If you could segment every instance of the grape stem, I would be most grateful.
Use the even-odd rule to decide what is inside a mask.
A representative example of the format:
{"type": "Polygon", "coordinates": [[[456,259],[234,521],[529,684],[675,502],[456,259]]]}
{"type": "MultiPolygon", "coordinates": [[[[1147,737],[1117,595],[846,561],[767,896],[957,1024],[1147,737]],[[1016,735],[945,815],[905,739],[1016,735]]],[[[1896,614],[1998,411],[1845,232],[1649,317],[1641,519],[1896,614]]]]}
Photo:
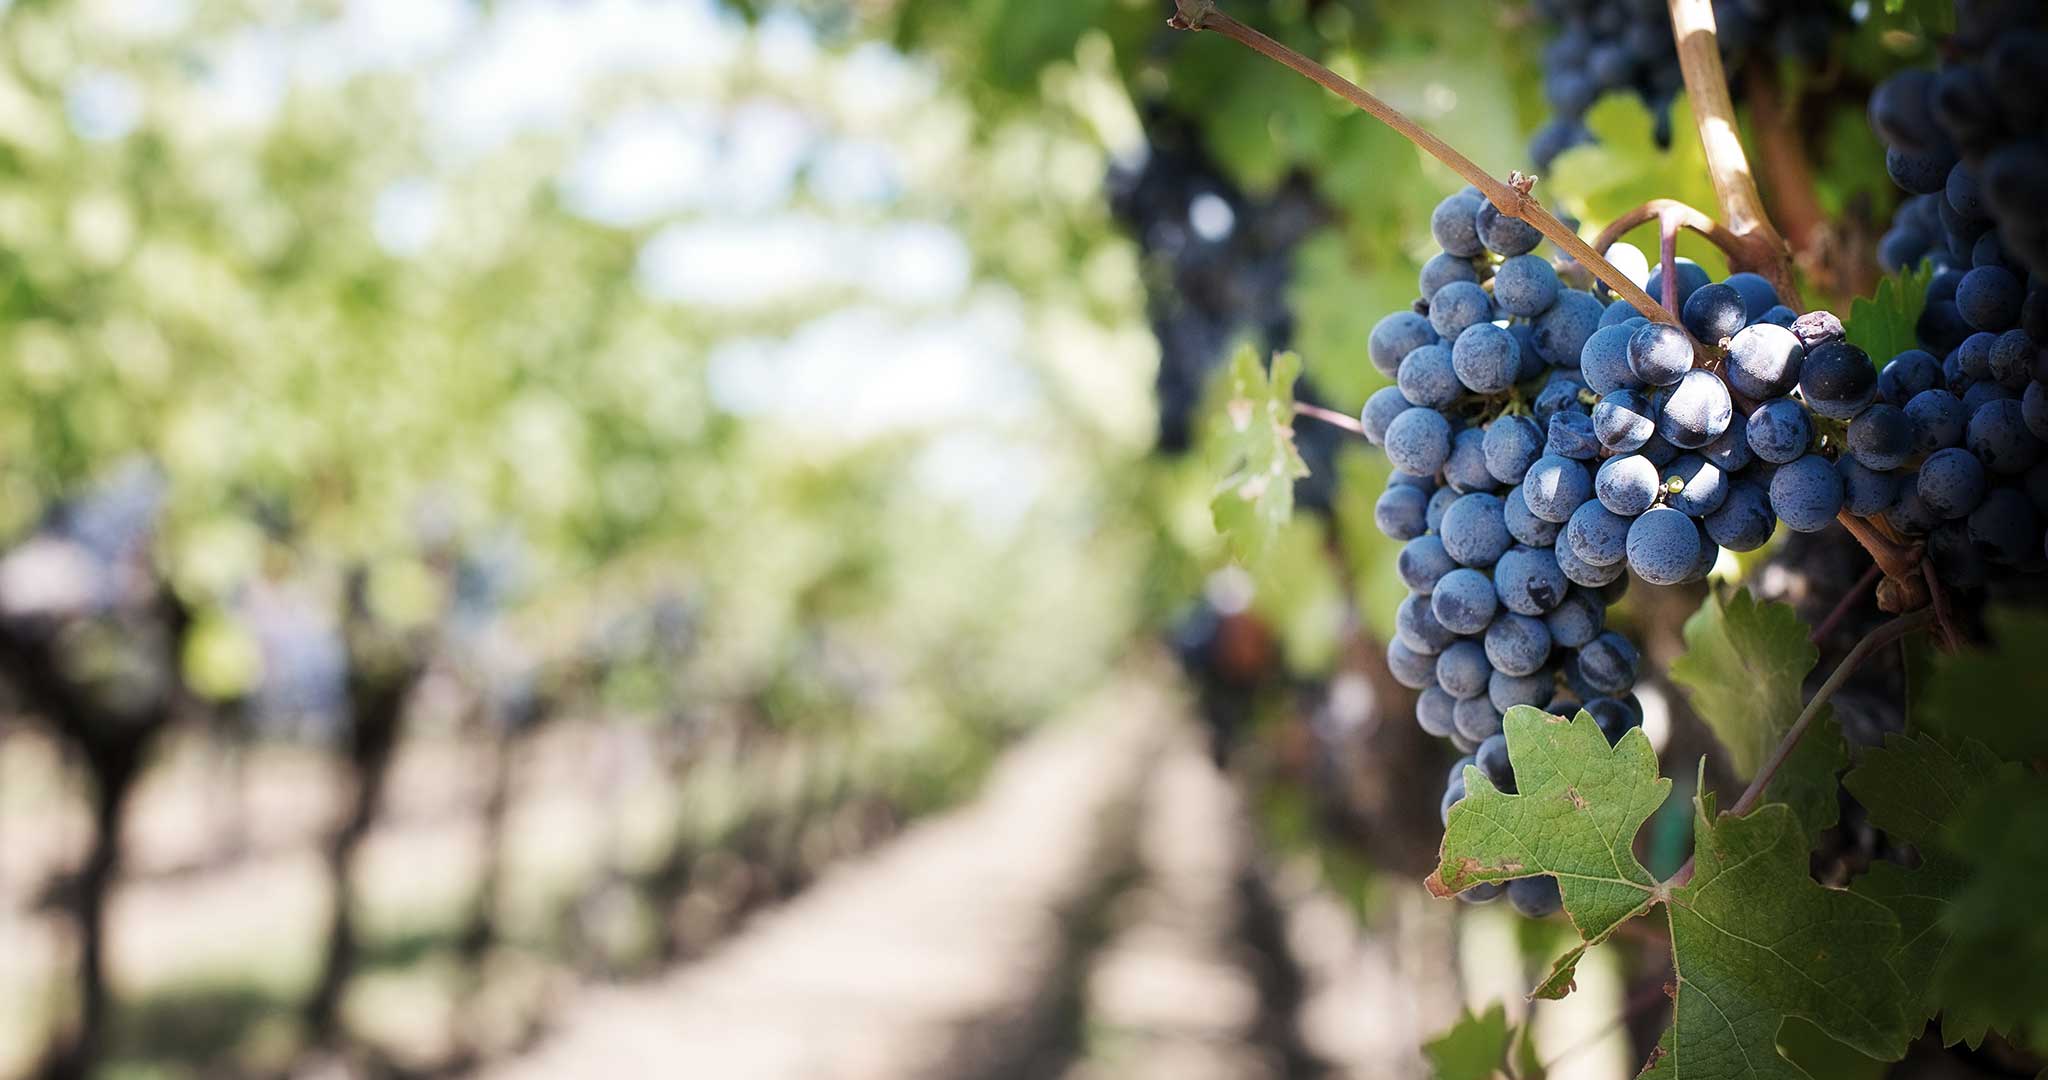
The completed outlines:
{"type": "Polygon", "coordinates": [[[1831,634],[1854,607],[1857,600],[1870,589],[1881,573],[1881,567],[1874,561],[1855,584],[1843,594],[1834,607],[1818,626],[1809,634],[1809,642],[1819,645],[1831,634]]]}
{"type": "Polygon", "coordinates": [[[1594,249],[1603,254],[1626,233],[1653,220],[1676,219],[1677,226],[1694,231],[1733,259],[1745,249],[1741,239],[1707,214],[1679,200],[1660,198],[1650,200],[1627,211],[1602,230],[1593,242],[1594,249]]]}
{"type": "Polygon", "coordinates": [[[1711,0],[1668,0],[1668,7],[1685,87],[1718,201],[1729,231],[1743,243],[1742,257],[1730,256],[1739,269],[1748,269],[1765,276],[1784,302],[1798,310],[1804,310],[1790,267],[1790,248],[1768,217],[1742,144],[1716,36],[1717,30],[1711,0]]]}
{"type": "Polygon", "coordinates": [[[1220,11],[1215,0],[1175,0],[1176,13],[1167,24],[1174,29],[1216,32],[1294,70],[1382,122],[1475,186],[1503,214],[1526,222],[1649,319],[1682,327],[1674,316],[1618,270],[1530,194],[1536,177],[1515,172],[1507,183],[1495,178],[1465,155],[1382,100],[1314,60],[1220,11]]]}
{"type": "MultiPolygon", "coordinates": [[[[1874,628],[1861,639],[1821,685],[1736,802],[1723,813],[1737,817],[1751,810],[1761,800],[1768,785],[1785,763],[1830,698],[1869,656],[1905,635],[1937,622],[1935,611],[1930,607],[1896,617],[1874,628]]],[[[1659,890],[1667,896],[1670,890],[1689,882],[1695,865],[1689,859],[1659,890]]]]}
{"type": "Polygon", "coordinates": [[[1365,434],[1361,420],[1348,414],[1320,406],[1295,401],[1292,409],[1296,415],[1315,419],[1361,436],[1365,434]]]}

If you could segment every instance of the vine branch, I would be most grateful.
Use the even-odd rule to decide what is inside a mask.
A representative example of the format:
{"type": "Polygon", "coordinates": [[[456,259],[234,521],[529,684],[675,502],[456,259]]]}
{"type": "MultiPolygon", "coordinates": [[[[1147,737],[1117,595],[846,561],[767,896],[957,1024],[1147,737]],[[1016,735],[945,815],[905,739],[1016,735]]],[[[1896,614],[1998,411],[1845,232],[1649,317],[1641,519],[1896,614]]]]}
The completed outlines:
{"type": "Polygon", "coordinates": [[[1296,415],[1315,419],[1347,431],[1363,436],[1365,432],[1361,420],[1348,414],[1320,406],[1296,401],[1292,409],[1296,415]]]}
{"type": "Polygon", "coordinates": [[[1214,0],[1176,0],[1176,14],[1168,22],[1175,29],[1216,32],[1296,71],[1381,121],[1475,186],[1501,213],[1527,222],[1649,319],[1682,327],[1674,314],[1668,312],[1550,212],[1528,192],[1535,178],[1516,174],[1511,184],[1498,180],[1465,155],[1382,100],[1314,60],[1222,12],[1214,0]]]}
{"type": "MultiPolygon", "coordinates": [[[[1935,622],[1935,611],[1930,607],[1899,616],[1872,629],[1837,666],[1809,701],[1740,797],[1724,813],[1738,816],[1753,808],[1761,799],[1770,782],[1788,759],[1824,705],[1870,655],[1908,634],[1935,622]]],[[[1659,887],[1660,896],[1668,897],[1670,891],[1688,882],[1694,873],[1694,860],[1689,860],[1659,887]]]]}
{"type": "Polygon", "coordinates": [[[1604,256],[1605,252],[1626,233],[1651,221],[1675,220],[1677,226],[1694,231],[1733,259],[1741,256],[1748,250],[1740,238],[1707,214],[1679,200],[1659,198],[1650,200],[1627,211],[1601,231],[1593,242],[1593,247],[1604,256]]]}
{"type": "Polygon", "coordinates": [[[1935,621],[1935,613],[1929,608],[1893,618],[1871,630],[1836,667],[1805,707],[1764,765],[1728,813],[1739,815],[1753,807],[1761,798],[1765,789],[1789,757],[1826,702],[1871,654],[1898,639],[1935,621]]]}
{"type": "Polygon", "coordinates": [[[1804,309],[1790,269],[1790,248],[1768,217],[1742,144],[1716,36],[1717,29],[1711,0],[1667,0],[1685,88],[1727,229],[1741,240],[1746,253],[1736,264],[1765,276],[1784,301],[1797,309],[1804,309]]]}

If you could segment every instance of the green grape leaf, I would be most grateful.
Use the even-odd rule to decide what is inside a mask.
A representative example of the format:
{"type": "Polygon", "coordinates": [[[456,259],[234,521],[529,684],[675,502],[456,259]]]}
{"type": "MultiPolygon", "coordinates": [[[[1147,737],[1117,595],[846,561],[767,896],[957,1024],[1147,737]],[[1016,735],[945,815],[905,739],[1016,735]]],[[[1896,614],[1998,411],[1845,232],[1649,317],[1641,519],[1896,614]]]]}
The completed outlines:
{"type": "Polygon", "coordinates": [[[1840,808],[1838,789],[1840,776],[1849,763],[1846,744],[1837,725],[1824,707],[1821,716],[1810,727],[1765,787],[1762,802],[1786,804],[1798,819],[1810,842],[1815,842],[1821,833],[1838,822],[1840,808]]]}
{"type": "Polygon", "coordinates": [[[1813,1024],[1798,1017],[1791,1017],[1784,1022],[1779,1031],[1777,1046],[1782,1055],[1814,1080],[1882,1080],[1891,1067],[1889,1063],[1867,1056],[1829,1038],[1813,1024]]]}
{"type": "Polygon", "coordinates": [[[1248,564],[1260,561],[1293,512],[1294,482],[1309,473],[1294,441],[1294,385],[1302,369],[1299,357],[1292,353],[1275,354],[1268,373],[1256,350],[1247,345],[1237,352],[1228,371],[1222,421],[1218,424],[1228,476],[1218,484],[1211,503],[1216,529],[1224,536],[1234,556],[1248,564]]]}
{"type": "Polygon", "coordinates": [[[1995,647],[1945,655],[1935,664],[1924,699],[1916,703],[1922,726],[1955,739],[1976,738],[2000,758],[2019,761],[2048,756],[2048,724],[2040,723],[2039,704],[2048,700],[2048,665],[2041,661],[2048,653],[2048,612],[2004,609],[1991,611],[1987,620],[1995,647]]]}
{"type": "Polygon", "coordinates": [[[1807,837],[1791,811],[1782,805],[1767,804],[1743,816],[1716,815],[1710,794],[1695,801],[1697,845],[1692,879],[1669,891],[1667,906],[1674,959],[1674,1019],[1642,1076],[1675,1079],[1692,1075],[1757,1077],[1761,1080],[1805,1080],[1806,1074],[1777,1051],[1779,1028],[1789,1016],[1805,1017],[1832,1039],[1868,1056],[1890,1061],[1902,1055],[1914,1030],[1900,1006],[1907,989],[1885,961],[1899,940],[1898,922],[1884,905],[1851,892],[1823,887],[1809,877],[1807,837]]]}
{"type": "Polygon", "coordinates": [[[1739,777],[1754,776],[1799,715],[1803,705],[1802,683],[1818,660],[1818,650],[1808,639],[1809,629],[1788,604],[1759,602],[1744,588],[1725,601],[1711,593],[1682,629],[1688,651],[1670,665],[1670,677],[1684,688],[1691,704],[1729,753],[1730,762],[1739,777]]]}
{"type": "Polygon", "coordinates": [[[1504,1005],[1496,1001],[1482,1015],[1466,1010],[1454,1025],[1442,1035],[1425,1043],[1422,1048],[1437,1080],[1491,1080],[1505,1069],[1514,1032],[1506,1017],[1504,1005]]]}
{"type": "Polygon", "coordinates": [[[1853,299],[1844,328],[1847,341],[1863,349],[1879,367],[1901,352],[1918,347],[1916,326],[1925,304],[1926,286],[1933,273],[1933,263],[1924,261],[1916,267],[1898,271],[1880,280],[1871,297],[1853,299]]]}
{"type": "Polygon", "coordinates": [[[1588,712],[1569,720],[1519,705],[1504,717],[1504,728],[1520,794],[1497,792],[1472,765],[1466,768],[1467,796],[1451,809],[1439,867],[1426,883],[1432,893],[1445,898],[1476,884],[1549,873],[1558,879],[1565,911],[1588,945],[1605,939],[1620,923],[1648,908],[1657,883],[1632,853],[1633,838],[1668,795],[1672,782],[1658,776],[1655,753],[1640,729],[1631,730],[1612,748],[1588,712]]]}
{"type": "Polygon", "coordinates": [[[1914,1015],[1923,1021],[1943,1012],[1944,1042],[1966,1041],[1976,1046],[2000,1017],[1966,1002],[1944,1003],[1940,987],[1948,966],[1951,931],[1945,920],[1957,894],[1969,884],[1970,868],[1939,845],[1948,821],[2008,767],[1973,739],[1954,751],[1930,735],[1890,735],[1883,746],[1869,750],[1842,782],[1867,810],[1872,824],[1897,840],[1921,846],[1921,865],[1911,870],[1892,862],[1877,862],[1853,884],[1854,891],[1886,905],[1900,921],[1902,939],[1887,961],[1910,989],[1914,1015]]]}
{"type": "MultiPolygon", "coordinates": [[[[1668,149],[1659,148],[1654,137],[1655,119],[1638,96],[1611,92],[1594,103],[1584,118],[1596,141],[1560,153],[1536,193],[1585,222],[1609,222],[1652,198],[1672,198],[1694,206],[1717,205],[1701,142],[1695,135],[1689,104],[1682,94],[1670,105],[1670,130],[1674,133],[1668,149]]],[[[1687,232],[1679,236],[1678,253],[1696,259],[1715,279],[1726,276],[1726,257],[1709,243],[1687,232]]],[[[1655,224],[1624,237],[1643,249],[1654,262],[1658,252],[1655,224]]]]}
{"type": "MultiPolygon", "coordinates": [[[[2017,771],[1984,785],[1955,815],[1943,831],[1942,846],[1955,864],[1948,880],[1953,882],[1948,907],[1939,914],[1939,927],[1950,935],[1933,976],[1945,1042],[1966,1041],[1976,1046],[1987,1030],[1996,1030],[2015,1041],[2039,1046],[2048,1035],[2048,924],[2039,917],[2039,897],[2048,891],[2048,777],[2017,771]]],[[[1916,874],[1951,871],[1927,859],[1916,874]]]]}

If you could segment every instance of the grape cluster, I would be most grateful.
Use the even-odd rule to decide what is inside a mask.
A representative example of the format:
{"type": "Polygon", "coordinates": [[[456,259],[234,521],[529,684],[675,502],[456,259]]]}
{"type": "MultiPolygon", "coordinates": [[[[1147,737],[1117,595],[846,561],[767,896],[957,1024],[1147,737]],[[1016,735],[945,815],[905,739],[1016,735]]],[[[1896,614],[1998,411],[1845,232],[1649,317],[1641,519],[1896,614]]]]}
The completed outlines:
{"type": "MultiPolygon", "coordinates": [[[[1613,91],[1638,93],[1653,114],[1655,138],[1660,146],[1668,146],[1671,134],[1670,105],[1682,88],[1682,77],[1664,0],[1535,0],[1536,14],[1561,28],[1542,53],[1543,89],[1556,116],[1531,139],[1531,157],[1545,170],[1558,153],[1592,139],[1584,123],[1584,112],[1602,95],[1613,91]]],[[[1752,59],[1767,61],[1779,56],[1814,67],[1826,61],[1830,37],[1847,22],[1839,6],[1824,0],[1718,0],[1713,4],[1721,53],[1731,76],[1752,59]]]]}
{"type": "MultiPolygon", "coordinates": [[[[1396,568],[1411,592],[1396,613],[1397,632],[1386,657],[1397,681],[1421,692],[1415,709],[1419,725],[1469,754],[1452,773],[1443,812],[1465,794],[1462,765],[1474,763],[1497,788],[1516,790],[1502,731],[1502,714],[1515,705],[1538,705],[1558,714],[1589,710],[1612,740],[1642,721],[1633,692],[1640,657],[1632,643],[1604,625],[1606,609],[1627,586],[1620,564],[1586,564],[1558,542],[1578,508],[1593,496],[1593,462],[1600,452],[1579,360],[1607,310],[1593,294],[1568,287],[1536,249],[1540,237],[1529,224],[1500,214],[1473,188],[1444,199],[1432,215],[1432,234],[1442,250],[1422,268],[1416,305],[1380,320],[1367,342],[1371,361],[1396,384],[1375,392],[1362,409],[1366,438],[1383,448],[1395,470],[1374,511],[1383,532],[1404,543],[1396,568]]],[[[1460,894],[1475,903],[1506,894],[1518,909],[1536,916],[1557,908],[1555,880],[1534,878],[1460,894]]]]}
{"type": "MultiPolygon", "coordinates": [[[[1286,297],[1295,249],[1328,215],[1310,184],[1296,176],[1262,199],[1245,195],[1208,151],[1195,124],[1160,105],[1147,105],[1142,111],[1148,142],[1143,156],[1114,168],[1106,180],[1112,213],[1139,245],[1148,289],[1148,316],[1161,350],[1156,382],[1159,410],[1158,449],[1178,455],[1192,446],[1200,403],[1213,375],[1237,343],[1250,340],[1265,353],[1286,347],[1294,329],[1286,297]]],[[[1305,509],[1327,510],[1334,458],[1342,434],[1324,425],[1301,425],[1296,441],[1312,472],[1297,484],[1297,500],[1305,509]]],[[[1304,402],[1319,403],[1318,390],[1304,378],[1297,393],[1304,402]]]]}
{"type": "MultiPolygon", "coordinates": [[[[1947,61],[1938,72],[1918,69],[1899,72],[1875,88],[1869,103],[1869,121],[1886,145],[1886,166],[1895,183],[1913,195],[1901,208],[1880,246],[1880,260],[1889,268],[1910,266],[1927,257],[1958,271],[1997,267],[2023,282],[2031,271],[2048,271],[2048,101],[2040,91],[2048,70],[2048,10],[2033,0],[1982,0],[1957,3],[1957,32],[1943,47],[1947,61]]],[[[1969,333],[1957,315],[1964,297],[1945,299],[1924,336],[1946,351],[1969,333]]]]}

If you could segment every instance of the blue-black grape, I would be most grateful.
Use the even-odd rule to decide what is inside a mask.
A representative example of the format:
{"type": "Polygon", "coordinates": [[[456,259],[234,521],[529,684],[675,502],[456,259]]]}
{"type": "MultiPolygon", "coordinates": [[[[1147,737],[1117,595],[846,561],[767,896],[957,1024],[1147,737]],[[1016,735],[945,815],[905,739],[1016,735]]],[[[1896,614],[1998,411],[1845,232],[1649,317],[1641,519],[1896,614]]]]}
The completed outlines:
{"type": "Polygon", "coordinates": [[[1663,401],[1655,432],[1674,446],[1685,449],[1695,449],[1705,446],[1725,432],[1732,422],[1733,404],[1727,387],[1717,375],[1703,368],[1686,372],[1671,389],[1663,401]]]}
{"type": "Polygon", "coordinates": [[[1513,794],[1517,790],[1504,734],[1496,734],[1483,741],[1475,752],[1473,764],[1488,781],[1499,791],[1513,794]]]}
{"type": "Polygon", "coordinates": [[[1462,566],[1440,577],[1431,595],[1432,610],[1441,624],[1455,633],[1468,635],[1481,633],[1491,621],[1498,609],[1498,597],[1491,581],[1482,571],[1462,566]]]}
{"type": "Polygon", "coordinates": [[[1796,399],[1778,398],[1761,403],[1746,421],[1748,443],[1756,457],[1767,463],[1782,464],[1795,460],[1806,453],[1813,439],[1812,421],[1805,408],[1796,399]]]}
{"type": "Polygon", "coordinates": [[[1623,388],[1605,395],[1594,408],[1591,417],[1594,434],[1602,446],[1617,453],[1630,453],[1640,448],[1655,434],[1659,413],[1656,405],[1647,394],[1639,390],[1623,388]]]}
{"type": "Polygon", "coordinates": [[[1485,492],[1472,492],[1459,497],[1445,514],[1439,532],[1447,552],[1461,565],[1482,568],[1492,566],[1513,543],[1503,515],[1503,503],[1501,497],[1485,492]]]}
{"type": "Polygon", "coordinates": [[[1542,455],[1556,455],[1590,462],[1599,457],[1603,445],[1598,438],[1595,422],[1588,414],[1574,411],[1560,411],[1550,416],[1546,438],[1541,449],[1542,455]]]}
{"type": "Polygon", "coordinates": [[[1860,464],[1871,470],[1886,472],[1896,469],[1913,455],[1915,447],[1914,425],[1902,408],[1890,404],[1878,403],[1870,406],[1852,420],[1847,429],[1848,450],[1860,464]]]}
{"type": "Polygon", "coordinates": [[[1395,540],[1406,541],[1420,536],[1426,531],[1425,516],[1428,494],[1420,489],[1404,485],[1392,485],[1381,494],[1374,507],[1375,524],[1383,534],[1395,540]]]}
{"type": "Polygon", "coordinates": [[[1523,318],[1533,318],[1548,310],[1556,301],[1560,287],[1558,275],[1548,261],[1538,256],[1523,254],[1506,259],[1494,273],[1494,296],[1511,315],[1523,318]]]}
{"type": "Polygon", "coordinates": [[[1410,689],[1419,690],[1436,684],[1437,657],[1416,652],[1397,639],[1389,643],[1387,650],[1388,669],[1398,683],[1410,689]]]}
{"type": "Polygon", "coordinates": [[[1685,454],[1676,459],[1665,470],[1664,497],[1666,505],[1696,518],[1710,514],[1721,506],[1727,495],[1728,482],[1722,471],[1698,454],[1685,454]]]}
{"type": "Polygon", "coordinates": [[[1681,319],[1687,330],[1704,343],[1717,346],[1743,328],[1749,320],[1745,298],[1733,287],[1725,283],[1712,283],[1695,290],[1686,300],[1682,308],[1681,319]]]}
{"type": "Polygon", "coordinates": [[[1833,463],[1818,454],[1809,454],[1777,468],[1770,481],[1770,499],[1773,511],[1787,527],[1799,532],[1814,532],[1825,528],[1841,510],[1844,496],[1842,481],[1833,463]]]}
{"type": "Polygon", "coordinates": [[[1653,584],[1664,585],[1677,584],[1691,572],[1699,556],[1701,547],[1699,532],[1691,518],[1677,510],[1660,506],[1647,510],[1630,525],[1626,545],[1627,565],[1636,575],[1653,584]]]}
{"type": "Polygon", "coordinates": [[[1395,417],[1416,405],[1403,395],[1398,388],[1390,386],[1375,391],[1368,399],[1361,411],[1361,427],[1366,438],[1373,446],[1383,446],[1387,429],[1395,417]]]}
{"type": "Polygon", "coordinates": [[[2002,398],[1985,403],[1974,411],[1966,428],[1965,445],[1993,474],[2016,475],[2024,472],[2041,459],[2042,445],[2026,424],[2022,403],[2009,398],[2002,398]]]}
{"type": "Polygon", "coordinates": [[[1879,373],[1878,389],[1880,400],[1902,407],[1916,395],[1941,385],[1942,378],[1940,364],[1932,355],[1921,349],[1909,349],[1892,358],[1879,373]]]}
{"type": "Polygon", "coordinates": [[[1578,651],[1578,665],[1581,674],[1590,687],[1609,695],[1618,695],[1628,692],[1635,684],[1640,657],[1634,645],[1616,631],[1606,631],[1578,651]]]}
{"type": "Polygon", "coordinates": [[[1506,611],[1495,618],[1484,634],[1484,653],[1492,667],[1512,675],[1529,675],[1541,669],[1549,656],[1552,644],[1546,627],[1541,619],[1506,611]]]}
{"type": "Polygon", "coordinates": [[[1693,367],[1693,347],[1682,329],[1667,323],[1650,323],[1633,331],[1628,341],[1626,353],[1629,370],[1641,384],[1652,386],[1667,386],[1675,383],[1693,367]]]}
{"type": "Polygon", "coordinates": [[[1600,504],[1613,513],[1625,518],[1632,518],[1643,513],[1652,506],[1658,496],[1661,478],[1657,466],[1649,459],[1640,454],[1607,459],[1596,473],[1595,491],[1600,504]]]}
{"type": "Polygon", "coordinates": [[[1539,616],[1549,611],[1562,601],[1569,587],[1551,548],[1518,546],[1501,555],[1494,569],[1494,581],[1502,606],[1511,612],[1527,616],[1539,616]]]}
{"type": "Polygon", "coordinates": [[[1702,522],[1711,540],[1720,547],[1739,552],[1751,551],[1761,547],[1768,541],[1777,524],[1766,489],[1754,483],[1739,481],[1730,487],[1727,497],[1718,509],[1706,516],[1702,522]]]}
{"type": "Polygon", "coordinates": [[[1397,571],[1403,582],[1413,592],[1427,594],[1433,591],[1438,580],[1458,566],[1449,555],[1438,536],[1430,534],[1417,537],[1404,545],[1396,560],[1397,571]]]}
{"type": "Polygon", "coordinates": [[[1626,558],[1626,545],[1631,519],[1615,514],[1599,501],[1591,499],[1578,509],[1564,528],[1564,541],[1574,556],[1592,566],[1611,566],[1626,558]]]}
{"type": "Polygon", "coordinates": [[[1439,337],[1453,341],[1467,328],[1490,321],[1493,317],[1491,296],[1480,286],[1469,282],[1452,282],[1443,286],[1429,301],[1428,323],[1439,337]]]}
{"type": "Polygon", "coordinates": [[[1510,414],[1501,416],[1485,428],[1483,446],[1487,469],[1494,478],[1503,484],[1513,485],[1521,482],[1529,467],[1541,455],[1545,441],[1544,432],[1528,417],[1510,414]]]}
{"type": "Polygon", "coordinates": [[[1446,646],[1435,656],[1434,683],[1456,698],[1462,700],[1481,696],[1487,692],[1488,681],[1492,667],[1481,643],[1470,638],[1461,638],[1446,646]]]}
{"type": "Polygon", "coordinates": [[[1466,392],[1453,367],[1451,350],[1440,343],[1432,343],[1413,350],[1399,363],[1396,378],[1399,395],[1414,405],[1440,411],[1451,408],[1466,392]]]}
{"type": "Polygon", "coordinates": [[[1768,323],[1759,323],[1740,330],[1730,341],[1726,373],[1731,387],[1742,396],[1755,400],[1777,397],[1788,393],[1797,385],[1805,358],[1805,348],[1789,328],[1768,323]]]}
{"type": "Polygon", "coordinates": [[[1503,713],[1517,705],[1541,705],[1550,698],[1554,687],[1554,675],[1549,669],[1545,669],[1528,675],[1516,676],[1495,670],[1489,679],[1487,699],[1492,707],[1503,713]]]}
{"type": "Polygon", "coordinates": [[[1439,738],[1448,738],[1455,730],[1453,714],[1456,701],[1449,693],[1434,685],[1423,688],[1416,703],[1416,717],[1418,724],[1426,733],[1439,738]]]}
{"type": "Polygon", "coordinates": [[[1488,322],[1479,322],[1465,328],[1457,335],[1452,350],[1452,364],[1460,382],[1476,394],[1499,394],[1514,385],[1520,366],[1520,352],[1514,334],[1504,328],[1488,322]]]}
{"type": "Polygon", "coordinates": [[[1836,464],[1843,488],[1843,509],[1852,515],[1867,517],[1881,514],[1896,503],[1900,483],[1895,472],[1872,469],[1855,457],[1842,457],[1836,464]]]}
{"type": "Polygon", "coordinates": [[[1903,410],[1912,428],[1915,454],[1925,455],[1941,449],[1958,446],[1962,443],[1969,415],[1960,399],[1946,389],[1935,388],[1920,392],[1907,402],[1903,410]]]}
{"type": "Polygon", "coordinates": [[[1522,486],[1524,499],[1532,513],[1546,521],[1561,524],[1567,521],[1578,506],[1592,496],[1592,480],[1584,465],[1576,460],[1560,456],[1545,456],[1537,460],[1529,469],[1522,486]]]}
{"type": "Polygon", "coordinates": [[[1412,311],[1404,310],[1387,315],[1376,324],[1368,338],[1368,352],[1372,363],[1383,374],[1391,378],[1397,373],[1401,360],[1417,348],[1437,340],[1438,334],[1433,329],[1430,320],[1412,311]]]}

